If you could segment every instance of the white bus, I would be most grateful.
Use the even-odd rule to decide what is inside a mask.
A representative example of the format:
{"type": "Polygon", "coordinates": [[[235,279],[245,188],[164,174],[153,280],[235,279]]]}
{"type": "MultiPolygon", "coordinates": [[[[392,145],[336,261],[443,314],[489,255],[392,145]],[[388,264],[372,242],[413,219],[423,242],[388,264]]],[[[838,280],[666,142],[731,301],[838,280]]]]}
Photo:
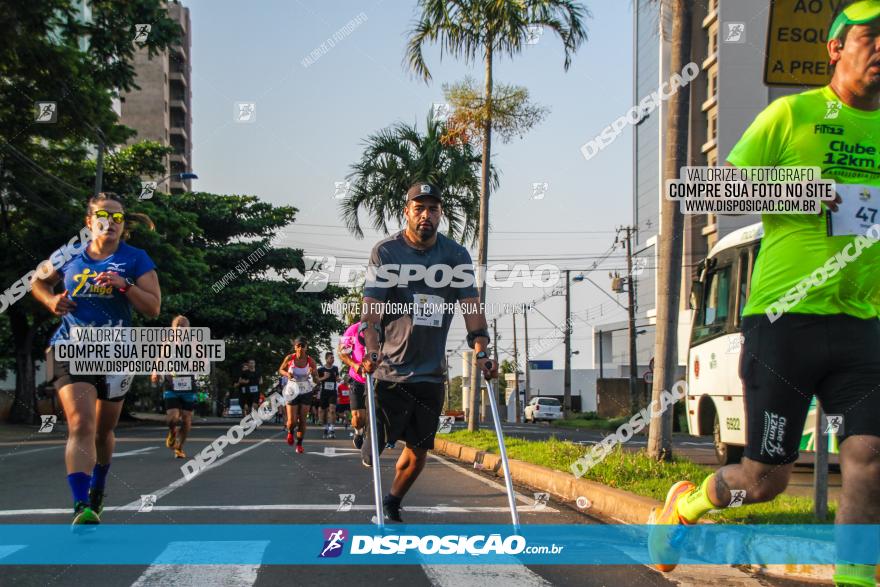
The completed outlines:
{"type": "MultiPolygon", "coordinates": [[[[741,343],[741,317],[749,294],[751,277],[763,234],[762,224],[758,223],[735,231],[721,239],[698,266],[699,279],[693,283],[690,305],[694,311],[688,353],[687,372],[688,394],[685,402],[689,433],[696,436],[713,435],[717,461],[721,465],[738,462],[742,456],[745,442],[745,416],[742,384],[738,374],[741,343]]],[[[801,439],[800,450],[810,454],[814,449],[815,401],[814,397],[801,439]]],[[[828,434],[829,453],[837,453],[837,438],[832,434],[828,434]]]]}

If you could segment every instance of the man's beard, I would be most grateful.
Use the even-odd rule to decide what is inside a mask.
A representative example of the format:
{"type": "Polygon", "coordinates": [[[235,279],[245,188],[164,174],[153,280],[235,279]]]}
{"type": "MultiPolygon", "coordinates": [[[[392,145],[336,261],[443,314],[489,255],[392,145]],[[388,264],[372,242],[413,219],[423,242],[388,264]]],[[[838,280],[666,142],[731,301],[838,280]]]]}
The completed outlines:
{"type": "Polygon", "coordinates": [[[417,222],[410,224],[410,231],[418,235],[420,239],[427,240],[431,238],[436,234],[437,228],[432,224],[430,224],[430,228],[426,225],[421,225],[417,222]]]}

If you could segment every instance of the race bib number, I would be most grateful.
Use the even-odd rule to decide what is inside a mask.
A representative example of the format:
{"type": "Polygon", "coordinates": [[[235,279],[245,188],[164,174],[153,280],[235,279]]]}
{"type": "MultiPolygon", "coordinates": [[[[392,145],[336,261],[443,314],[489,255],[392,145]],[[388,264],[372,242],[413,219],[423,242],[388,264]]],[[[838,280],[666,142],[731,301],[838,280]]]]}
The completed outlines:
{"type": "Polygon", "coordinates": [[[248,392],[253,394],[258,393],[258,386],[256,385],[252,385],[248,387],[248,392]]]}
{"type": "Polygon", "coordinates": [[[857,184],[836,184],[836,190],[842,199],[837,212],[831,212],[828,216],[828,236],[846,236],[865,235],[871,227],[880,222],[880,188],[876,187],[857,184]]]}
{"type": "Polygon", "coordinates": [[[188,377],[173,377],[172,383],[174,391],[192,391],[192,380],[188,377]]]}
{"type": "Polygon", "coordinates": [[[134,375],[116,374],[105,375],[105,379],[107,388],[107,395],[108,399],[113,399],[124,396],[130,388],[134,375]]]}
{"type": "Polygon", "coordinates": [[[349,397],[350,393],[350,390],[348,389],[339,390],[342,397],[349,397]]]}
{"type": "Polygon", "coordinates": [[[441,327],[443,319],[443,310],[444,298],[439,296],[424,294],[414,294],[414,308],[413,325],[418,326],[441,327]]]}
{"type": "Polygon", "coordinates": [[[335,390],[335,383],[333,382],[325,382],[323,385],[323,389],[326,390],[331,391],[335,390]]]}

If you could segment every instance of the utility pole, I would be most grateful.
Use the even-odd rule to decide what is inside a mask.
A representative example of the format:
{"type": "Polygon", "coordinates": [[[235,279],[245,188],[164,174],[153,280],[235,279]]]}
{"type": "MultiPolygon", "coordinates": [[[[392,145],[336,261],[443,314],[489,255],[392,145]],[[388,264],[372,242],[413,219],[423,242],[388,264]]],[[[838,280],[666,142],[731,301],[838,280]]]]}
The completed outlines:
{"type": "Polygon", "coordinates": [[[530,397],[530,369],[528,325],[527,318],[528,306],[524,306],[523,310],[524,322],[525,352],[525,394],[524,399],[527,406],[531,398],[530,397]]]}
{"type": "Polygon", "coordinates": [[[564,335],[564,350],[565,354],[564,369],[564,392],[563,411],[566,416],[571,412],[571,337],[570,286],[570,270],[565,270],[565,312],[564,335]]]}
{"type": "Polygon", "coordinates": [[[603,366],[604,362],[603,349],[603,330],[598,330],[599,338],[598,336],[599,344],[599,379],[604,379],[604,371],[603,366]]]}
{"type": "Polygon", "coordinates": [[[446,356],[446,392],[445,411],[449,411],[451,409],[450,404],[450,393],[451,389],[450,376],[450,353],[451,352],[447,351],[446,356]]]}
{"type": "Polygon", "coordinates": [[[103,132],[98,129],[97,130],[99,137],[97,157],[96,160],[96,172],[93,196],[96,196],[103,191],[103,175],[104,159],[105,141],[103,132]]]}
{"type": "Polygon", "coordinates": [[[518,380],[519,371],[518,358],[517,338],[516,327],[516,322],[515,318],[516,314],[515,311],[512,315],[513,325],[514,362],[514,386],[515,404],[514,402],[515,410],[515,423],[521,423],[520,407],[521,409],[518,380]]]}
{"type": "Polygon", "coordinates": [[[629,382],[631,409],[631,414],[637,413],[639,409],[639,396],[637,388],[637,381],[638,377],[637,366],[637,357],[635,303],[635,291],[633,270],[632,237],[634,230],[632,227],[625,227],[626,235],[627,271],[628,309],[628,319],[629,351],[630,367],[629,382]]]}
{"type": "MultiPolygon", "coordinates": [[[[493,318],[492,324],[493,330],[493,358],[495,364],[499,370],[499,379],[504,376],[500,373],[500,365],[498,361],[498,349],[499,341],[497,333],[497,318],[493,318]]],[[[501,396],[498,397],[498,406],[507,406],[503,396],[502,387],[499,382],[496,388],[501,396]]],[[[503,414],[506,421],[506,408],[503,414]]],[[[502,417],[500,413],[498,417],[502,417]]]]}

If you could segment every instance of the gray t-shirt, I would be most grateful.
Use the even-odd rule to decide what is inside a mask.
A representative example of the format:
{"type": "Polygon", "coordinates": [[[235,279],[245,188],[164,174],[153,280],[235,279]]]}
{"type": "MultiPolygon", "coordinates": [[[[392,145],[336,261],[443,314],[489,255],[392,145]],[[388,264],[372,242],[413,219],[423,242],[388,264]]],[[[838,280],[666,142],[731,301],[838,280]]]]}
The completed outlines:
{"type": "Polygon", "coordinates": [[[445,380],[444,362],[447,336],[454,314],[454,303],[460,300],[478,297],[471,258],[466,248],[441,234],[432,248],[423,251],[412,247],[400,232],[377,243],[372,250],[364,296],[382,301],[381,324],[384,334],[384,342],[381,348],[384,358],[376,372],[376,379],[395,382],[441,382],[445,380]],[[416,276],[414,270],[401,267],[406,265],[429,268],[424,276],[416,276]],[[405,285],[397,276],[410,275],[405,285]],[[386,287],[395,282],[395,287],[386,287]]]}

